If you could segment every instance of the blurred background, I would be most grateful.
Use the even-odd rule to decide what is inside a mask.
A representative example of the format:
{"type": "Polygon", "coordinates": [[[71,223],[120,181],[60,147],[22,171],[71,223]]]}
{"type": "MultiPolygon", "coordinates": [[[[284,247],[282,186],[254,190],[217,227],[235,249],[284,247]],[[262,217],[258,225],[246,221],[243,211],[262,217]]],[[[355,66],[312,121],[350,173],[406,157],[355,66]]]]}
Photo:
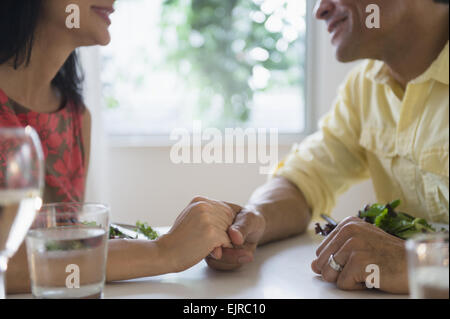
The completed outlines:
{"type": "MultiPolygon", "coordinates": [[[[87,200],[105,202],[111,205],[113,222],[134,223],[138,220],[157,226],[171,225],[177,216],[196,194],[242,204],[246,203],[253,190],[267,180],[267,176],[259,174],[260,164],[173,164],[169,158],[171,146],[176,142],[168,138],[174,128],[192,129],[193,120],[202,120],[203,127],[230,128],[276,128],[280,131],[278,157],[283,158],[294,144],[316,130],[318,121],[332,106],[338,87],[354,64],[341,64],[336,62],[325,25],[314,20],[312,13],[315,0],[128,0],[117,2],[111,25],[112,43],[106,47],[82,48],[81,53],[86,80],[85,99],[93,117],[93,135],[91,160],[88,179],[87,200]]],[[[375,200],[370,181],[355,186],[340,198],[334,214],[336,219],[355,214],[364,204],[375,200]]]]}

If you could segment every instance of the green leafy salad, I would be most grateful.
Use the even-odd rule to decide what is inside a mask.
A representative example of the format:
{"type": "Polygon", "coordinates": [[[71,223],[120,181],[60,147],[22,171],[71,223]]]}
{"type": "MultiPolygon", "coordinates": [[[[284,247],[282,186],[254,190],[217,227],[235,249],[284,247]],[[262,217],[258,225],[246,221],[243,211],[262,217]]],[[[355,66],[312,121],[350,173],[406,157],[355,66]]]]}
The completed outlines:
{"type": "MultiPolygon", "coordinates": [[[[151,227],[146,222],[144,223],[137,221],[136,224],[136,228],[133,230],[145,236],[150,240],[154,240],[158,238],[158,233],[151,227]]],[[[129,239],[130,237],[123,233],[119,230],[113,227],[110,227],[109,238],[112,239],[121,239],[119,238],[129,239]]]]}
{"type": "MultiPolygon", "coordinates": [[[[385,205],[378,204],[366,205],[364,209],[359,211],[358,217],[369,223],[373,224],[388,233],[405,240],[422,233],[433,233],[438,231],[423,218],[416,218],[403,212],[396,211],[396,208],[401,204],[400,200],[396,200],[385,205]]],[[[316,227],[316,232],[325,236],[327,236],[337,225],[329,223],[322,228],[317,222],[316,227]]],[[[443,227],[440,231],[446,231],[443,227]]]]}
{"type": "MultiPolygon", "coordinates": [[[[97,246],[100,240],[105,240],[100,237],[90,238],[78,238],[62,240],[49,240],[45,245],[45,251],[66,251],[75,250],[86,249],[97,246]]],[[[135,228],[131,227],[129,229],[143,235],[149,240],[156,240],[159,236],[157,232],[145,222],[145,223],[138,221],[135,228]]],[[[134,237],[132,237],[123,233],[118,229],[110,225],[109,230],[109,239],[137,239],[134,237]]],[[[97,228],[99,227],[96,222],[83,222],[79,225],[89,228],[97,228]]]]}

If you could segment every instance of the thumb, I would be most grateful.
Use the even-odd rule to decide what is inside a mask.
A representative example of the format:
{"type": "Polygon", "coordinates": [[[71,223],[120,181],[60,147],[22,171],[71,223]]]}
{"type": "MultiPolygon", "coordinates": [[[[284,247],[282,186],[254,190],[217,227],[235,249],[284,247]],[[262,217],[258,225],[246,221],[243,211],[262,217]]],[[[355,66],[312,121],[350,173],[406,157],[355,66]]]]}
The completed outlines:
{"type": "Polygon", "coordinates": [[[220,260],[221,259],[223,254],[222,247],[216,247],[210,254],[211,257],[217,260],[220,260]]]}
{"type": "Polygon", "coordinates": [[[257,226],[254,219],[250,218],[248,214],[242,213],[238,214],[233,225],[230,226],[228,233],[232,243],[239,246],[243,245],[245,243],[255,243],[260,239],[254,236],[257,226]]]}
{"type": "Polygon", "coordinates": [[[236,217],[243,209],[244,208],[240,206],[232,203],[226,202],[224,203],[229,206],[234,213],[236,217]]]}

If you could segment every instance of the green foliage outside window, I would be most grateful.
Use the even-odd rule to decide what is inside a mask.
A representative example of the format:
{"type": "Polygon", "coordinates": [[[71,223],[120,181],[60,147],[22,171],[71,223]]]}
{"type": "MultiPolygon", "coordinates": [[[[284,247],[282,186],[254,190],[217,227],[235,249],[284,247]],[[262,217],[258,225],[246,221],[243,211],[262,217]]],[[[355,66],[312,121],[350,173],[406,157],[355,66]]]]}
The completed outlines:
{"type": "MultiPolygon", "coordinates": [[[[161,43],[167,55],[167,62],[176,69],[193,88],[199,89],[197,108],[195,115],[199,118],[215,104],[220,104],[220,113],[208,123],[221,127],[246,123],[250,116],[253,99],[256,92],[289,87],[303,88],[304,80],[305,34],[304,30],[296,30],[284,16],[287,11],[289,1],[303,1],[301,0],[285,0],[283,6],[271,13],[260,10],[266,0],[165,0],[163,5],[161,43]],[[261,78],[268,77],[267,83],[257,83],[261,78]]],[[[305,19],[299,13],[298,20],[305,19]]]]}

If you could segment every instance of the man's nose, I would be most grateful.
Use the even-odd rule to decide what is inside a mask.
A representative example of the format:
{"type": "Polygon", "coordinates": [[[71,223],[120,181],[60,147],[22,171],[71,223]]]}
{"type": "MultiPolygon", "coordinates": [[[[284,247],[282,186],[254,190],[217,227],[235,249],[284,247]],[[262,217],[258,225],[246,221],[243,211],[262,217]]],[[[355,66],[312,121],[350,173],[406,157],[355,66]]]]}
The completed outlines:
{"type": "Polygon", "coordinates": [[[314,9],[314,14],[317,20],[327,20],[330,15],[331,15],[335,8],[333,1],[329,0],[318,0],[314,9]]]}

